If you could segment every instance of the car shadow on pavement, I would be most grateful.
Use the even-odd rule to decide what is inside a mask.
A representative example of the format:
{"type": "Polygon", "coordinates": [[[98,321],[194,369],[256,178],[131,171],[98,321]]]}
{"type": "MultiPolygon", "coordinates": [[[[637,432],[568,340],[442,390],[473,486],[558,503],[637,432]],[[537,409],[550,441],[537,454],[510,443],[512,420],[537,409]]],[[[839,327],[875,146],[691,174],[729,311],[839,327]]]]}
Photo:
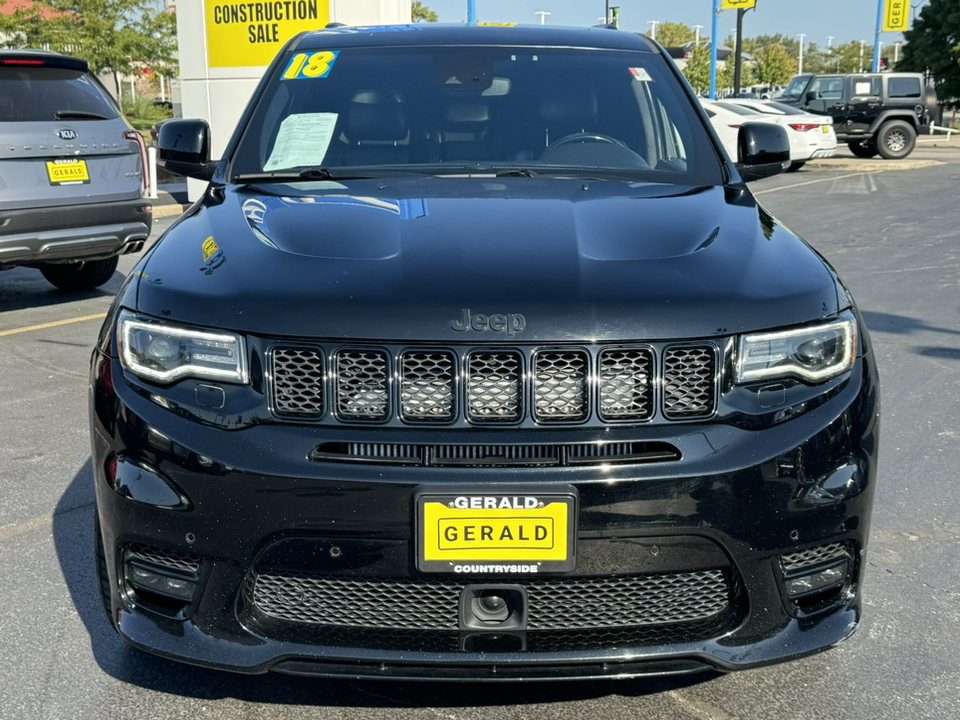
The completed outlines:
{"type": "Polygon", "coordinates": [[[31,268],[20,267],[0,273],[0,313],[8,311],[57,306],[100,297],[112,297],[118,292],[125,278],[123,273],[115,272],[108,282],[95,290],[87,291],[64,291],[56,288],[46,281],[39,271],[31,268]]]}
{"type": "Polygon", "coordinates": [[[953,335],[960,335],[960,329],[934,326],[920,319],[888,313],[861,310],[861,314],[869,330],[873,333],[883,332],[901,335],[909,335],[922,332],[939,333],[953,335]]]}
{"type": "Polygon", "coordinates": [[[481,707],[528,705],[593,699],[608,696],[645,696],[678,690],[716,678],[718,673],[621,681],[548,682],[495,684],[331,680],[270,674],[250,676],[199,668],[161,658],[129,646],[110,625],[100,599],[95,567],[94,512],[95,504],[92,467],[89,459],[62,494],[53,516],[53,536],[58,559],[72,601],[90,638],[94,660],[104,673],[121,682],[156,692],[204,700],[233,699],[270,705],[358,708],[481,707]]]}

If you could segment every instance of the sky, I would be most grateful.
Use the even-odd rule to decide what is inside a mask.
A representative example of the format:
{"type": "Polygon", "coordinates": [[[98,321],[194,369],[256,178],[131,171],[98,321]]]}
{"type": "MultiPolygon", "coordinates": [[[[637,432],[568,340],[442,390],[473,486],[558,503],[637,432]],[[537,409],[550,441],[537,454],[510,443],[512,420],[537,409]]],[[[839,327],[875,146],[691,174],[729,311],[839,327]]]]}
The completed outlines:
{"type": "MultiPolygon", "coordinates": [[[[871,46],[874,42],[877,20],[878,0],[757,0],[757,8],[744,14],[744,37],[782,33],[788,36],[805,35],[804,43],[814,42],[822,48],[828,45],[827,36],[833,36],[833,45],[862,40],[871,46]]],[[[545,19],[546,24],[577,26],[596,25],[604,16],[606,0],[475,0],[478,22],[506,22],[538,25],[541,20],[538,11],[551,12],[545,19]]],[[[650,21],[684,23],[692,27],[699,24],[704,26],[703,34],[710,35],[713,0],[610,0],[609,5],[621,7],[621,28],[633,32],[650,32],[650,21]]],[[[428,7],[437,13],[441,22],[465,22],[467,18],[467,0],[420,0],[428,7]]],[[[736,26],[736,11],[722,11],[719,18],[718,34],[721,39],[731,36],[736,26]]],[[[902,40],[901,33],[882,33],[879,39],[886,45],[902,40]]],[[[911,0],[918,14],[928,0],[911,0]]]]}

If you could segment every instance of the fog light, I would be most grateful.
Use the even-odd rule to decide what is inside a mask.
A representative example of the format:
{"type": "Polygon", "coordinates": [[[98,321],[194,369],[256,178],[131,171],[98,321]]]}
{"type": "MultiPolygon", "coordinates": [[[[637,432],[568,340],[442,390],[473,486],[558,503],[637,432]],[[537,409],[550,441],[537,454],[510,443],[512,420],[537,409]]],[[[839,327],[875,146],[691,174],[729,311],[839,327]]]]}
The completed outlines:
{"type": "Polygon", "coordinates": [[[184,601],[191,600],[198,584],[196,580],[168,573],[157,568],[128,561],[126,565],[126,579],[135,590],[142,590],[184,601]]]}
{"type": "Polygon", "coordinates": [[[822,591],[831,587],[841,585],[845,580],[848,573],[848,562],[845,560],[840,563],[827,568],[819,569],[814,568],[809,573],[789,578],[785,581],[787,591],[791,599],[822,591]]]}

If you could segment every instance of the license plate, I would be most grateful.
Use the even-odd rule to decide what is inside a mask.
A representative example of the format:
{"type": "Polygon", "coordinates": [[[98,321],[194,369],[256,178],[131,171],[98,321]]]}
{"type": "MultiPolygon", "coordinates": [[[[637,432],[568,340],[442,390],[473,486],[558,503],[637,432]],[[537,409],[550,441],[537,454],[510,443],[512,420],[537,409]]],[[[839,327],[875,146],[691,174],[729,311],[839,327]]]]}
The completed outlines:
{"type": "Polygon", "coordinates": [[[565,572],[574,569],[576,528],[576,492],[571,488],[569,492],[502,492],[424,493],[417,496],[417,566],[420,571],[478,575],[500,574],[522,575],[546,572],[565,572]]]}
{"type": "Polygon", "coordinates": [[[85,160],[65,159],[61,159],[47,162],[48,173],[51,184],[56,185],[84,183],[89,183],[90,179],[87,166],[85,160]]]}

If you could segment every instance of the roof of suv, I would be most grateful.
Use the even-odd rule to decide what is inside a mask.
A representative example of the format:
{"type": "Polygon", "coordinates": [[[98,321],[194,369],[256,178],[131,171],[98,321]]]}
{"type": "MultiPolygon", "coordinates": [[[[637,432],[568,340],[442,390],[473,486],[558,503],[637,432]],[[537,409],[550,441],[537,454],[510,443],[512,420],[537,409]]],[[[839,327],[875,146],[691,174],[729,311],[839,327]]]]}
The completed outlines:
{"type": "Polygon", "coordinates": [[[333,27],[303,34],[295,42],[293,50],[320,50],[329,46],[333,37],[337,47],[375,46],[460,45],[519,46],[525,45],[630,50],[660,53],[660,48],[644,36],[626,32],[620,32],[605,26],[582,28],[533,25],[529,26],[441,24],[431,23],[400,26],[348,27],[333,27]]]}

